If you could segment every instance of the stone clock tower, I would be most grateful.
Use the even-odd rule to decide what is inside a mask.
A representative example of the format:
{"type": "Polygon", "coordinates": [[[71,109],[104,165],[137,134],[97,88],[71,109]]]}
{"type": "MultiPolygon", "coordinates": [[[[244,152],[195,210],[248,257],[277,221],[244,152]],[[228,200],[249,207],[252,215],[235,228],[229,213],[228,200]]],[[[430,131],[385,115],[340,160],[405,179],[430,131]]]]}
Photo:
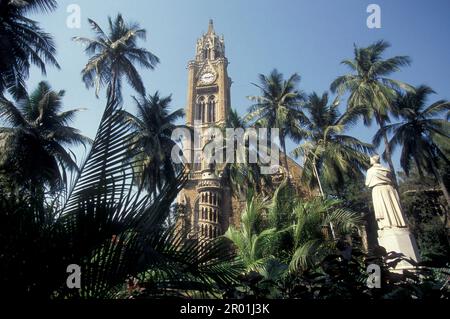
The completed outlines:
{"type": "Polygon", "coordinates": [[[195,59],[188,63],[188,92],[186,113],[187,119],[187,125],[192,126],[197,122],[204,127],[213,124],[224,124],[230,108],[230,90],[231,80],[228,76],[227,71],[228,60],[225,56],[225,50],[224,39],[215,34],[212,20],[210,20],[208,30],[197,42],[195,59]]]}
{"type": "MultiPolygon", "coordinates": [[[[224,38],[215,34],[212,20],[210,20],[207,32],[197,40],[195,58],[188,63],[188,83],[186,111],[186,125],[194,130],[194,142],[184,146],[183,154],[191,160],[186,165],[188,177],[188,181],[178,195],[179,214],[178,223],[186,240],[192,240],[207,241],[221,235],[232,225],[239,227],[241,214],[245,206],[245,200],[231,196],[231,191],[226,174],[223,170],[224,165],[207,159],[202,150],[205,144],[214,138],[215,133],[211,133],[210,129],[225,124],[230,111],[230,88],[232,82],[227,73],[228,61],[225,54],[224,38]]],[[[294,161],[288,157],[291,180],[298,190],[299,196],[311,196],[311,191],[302,186],[301,181],[302,168],[294,161]]],[[[284,177],[276,172],[272,177],[272,184],[277,186],[284,177]]]]}
{"type": "Polygon", "coordinates": [[[191,163],[187,165],[189,178],[185,187],[180,193],[177,200],[181,210],[179,221],[186,235],[186,239],[199,240],[208,240],[216,237],[224,233],[232,220],[232,200],[229,187],[223,177],[219,165],[214,167],[203,158],[201,150],[211,137],[206,134],[208,129],[225,124],[230,108],[230,87],[232,82],[227,73],[228,60],[225,55],[224,38],[216,35],[212,20],[210,20],[207,32],[197,40],[195,58],[188,63],[188,87],[186,111],[186,125],[199,132],[197,140],[189,146],[184,147],[184,154],[190,153],[191,163]]]}

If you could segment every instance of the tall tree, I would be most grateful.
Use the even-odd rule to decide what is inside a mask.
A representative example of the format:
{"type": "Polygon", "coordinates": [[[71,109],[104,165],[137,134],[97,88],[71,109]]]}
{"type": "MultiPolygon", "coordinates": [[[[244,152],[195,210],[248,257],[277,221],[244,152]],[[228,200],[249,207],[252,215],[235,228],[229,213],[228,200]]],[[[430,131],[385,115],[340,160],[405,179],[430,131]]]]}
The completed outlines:
{"type": "MultiPolygon", "coordinates": [[[[233,193],[239,197],[243,197],[251,189],[259,194],[268,189],[271,185],[271,179],[269,175],[265,174],[261,174],[261,166],[259,162],[254,163],[250,163],[250,154],[252,151],[254,155],[258,155],[258,151],[255,147],[257,145],[251,145],[249,136],[246,130],[250,128],[246,120],[238,114],[236,110],[231,110],[228,116],[226,124],[227,129],[240,129],[244,130],[243,145],[238,145],[237,136],[226,136],[226,129],[224,131],[224,136],[228,139],[232,139],[228,144],[233,145],[234,162],[230,163],[227,163],[225,167],[226,175],[229,178],[233,193]]],[[[260,157],[256,156],[258,161],[260,157]]]]}
{"type": "MultiPolygon", "coordinates": [[[[333,81],[330,88],[333,93],[338,92],[339,94],[350,93],[348,100],[348,108],[352,108],[364,106],[367,110],[363,116],[365,125],[370,125],[373,118],[381,129],[390,121],[389,116],[389,112],[392,108],[392,104],[397,95],[397,91],[402,89],[409,90],[414,89],[407,84],[387,77],[402,67],[410,64],[410,58],[406,56],[395,56],[391,58],[383,59],[383,54],[391,45],[387,42],[382,40],[364,48],[354,47],[354,55],[353,59],[347,59],[340,62],[350,68],[351,73],[339,77],[333,81]]],[[[385,145],[385,158],[393,175],[396,185],[397,183],[395,169],[392,160],[392,152],[389,145],[387,135],[383,133],[382,137],[385,145]]]]}
{"type": "Polygon", "coordinates": [[[420,175],[425,171],[434,175],[439,183],[448,204],[450,207],[450,199],[448,191],[443,179],[439,171],[439,160],[443,160],[448,164],[450,163],[448,155],[450,132],[450,124],[445,118],[445,113],[450,110],[450,101],[439,100],[427,106],[427,100],[430,94],[435,93],[429,86],[421,85],[415,89],[415,92],[410,92],[399,95],[394,105],[397,114],[402,122],[387,125],[379,130],[374,137],[374,143],[378,145],[383,137],[392,134],[392,138],[389,142],[389,149],[393,150],[398,146],[402,147],[400,161],[401,165],[406,174],[409,175],[412,160],[415,164],[420,175]]]}
{"type": "Polygon", "coordinates": [[[95,38],[74,37],[73,40],[86,45],[85,51],[90,57],[88,62],[82,71],[82,78],[87,88],[94,87],[97,98],[101,87],[107,86],[108,90],[108,98],[112,99],[117,98],[119,101],[121,97],[121,90],[122,78],[125,77],[128,83],[141,95],[145,95],[145,88],[141,77],[135,66],[136,64],[144,68],[153,69],[159,61],[158,57],[147,50],[138,46],[137,39],[146,39],[146,30],[141,28],[137,23],[126,23],[120,13],[113,19],[108,17],[109,27],[108,33],[105,33],[101,27],[92,19],[88,19],[92,29],[96,35],[95,38]]]}
{"type": "Polygon", "coordinates": [[[296,88],[300,80],[300,76],[295,73],[285,81],[282,74],[275,69],[267,76],[260,73],[259,78],[260,84],[251,83],[261,90],[261,96],[250,96],[247,98],[256,103],[249,108],[248,120],[254,121],[254,124],[260,127],[273,128],[278,128],[280,145],[283,151],[284,167],[286,171],[287,180],[290,181],[288,162],[286,151],[286,138],[291,137],[298,143],[301,137],[298,133],[301,129],[300,125],[304,115],[301,109],[304,101],[304,96],[302,92],[296,88]]]}
{"type": "MultiPolygon", "coordinates": [[[[57,196],[57,200],[45,206],[36,203],[35,198],[6,192],[0,187],[0,269],[0,284],[10,295],[36,298],[125,298],[139,294],[155,298],[166,297],[219,296],[221,287],[229,287],[234,285],[241,270],[240,263],[234,259],[219,240],[208,243],[184,242],[177,227],[163,227],[171,206],[185,181],[183,172],[174,183],[167,184],[157,196],[148,196],[143,190],[133,187],[134,164],[127,161],[134,134],[116,111],[104,118],[105,123],[97,134],[86,160],[67,192],[57,196]],[[69,264],[76,264],[82,269],[81,289],[70,289],[66,283],[67,275],[65,271],[69,264]],[[104,147],[107,139],[111,139],[111,148],[104,147]],[[118,296],[120,290],[127,291],[118,296]]],[[[105,108],[115,110],[117,106],[108,106],[105,108]]]]}
{"type": "Polygon", "coordinates": [[[31,64],[33,64],[40,68],[42,74],[46,74],[46,65],[59,66],[55,58],[56,51],[54,41],[50,34],[46,33],[40,28],[38,23],[26,17],[26,14],[30,12],[49,12],[55,9],[57,5],[56,0],[34,0],[20,1],[4,0],[0,2],[0,96],[7,91],[16,99],[23,98],[26,94],[26,88],[25,81],[28,77],[31,64]]]}
{"type": "Polygon", "coordinates": [[[344,134],[356,121],[362,110],[356,107],[347,110],[347,111],[341,115],[338,109],[339,103],[337,97],[331,105],[328,105],[328,93],[324,92],[321,97],[315,93],[310,94],[305,108],[308,114],[303,135],[306,136],[306,142],[294,149],[293,154],[295,157],[303,156],[304,160],[304,171],[302,176],[303,180],[313,186],[318,185],[323,197],[324,194],[321,180],[329,187],[335,190],[342,188],[345,178],[362,178],[363,174],[362,171],[368,167],[369,158],[367,154],[373,152],[373,146],[354,137],[344,134]]]}
{"type": "Polygon", "coordinates": [[[0,118],[8,125],[0,128],[0,135],[6,136],[6,142],[3,163],[9,172],[19,179],[20,184],[25,183],[30,189],[45,185],[55,188],[60,186],[67,182],[66,170],[73,171],[78,170],[73,153],[65,147],[90,144],[90,139],[82,135],[80,131],[68,125],[74,118],[79,109],[61,112],[63,107],[62,102],[64,91],[53,91],[47,82],[40,82],[37,88],[27,97],[20,100],[15,104],[3,98],[0,99],[0,118]]]}
{"type": "Polygon", "coordinates": [[[142,185],[151,193],[155,193],[161,190],[164,184],[174,182],[178,174],[182,168],[181,164],[175,164],[171,156],[171,152],[176,143],[172,138],[172,133],[178,126],[174,123],[184,116],[184,112],[181,108],[170,113],[171,96],[161,97],[158,91],[153,94],[140,99],[134,98],[137,108],[137,115],[135,116],[125,111],[122,113],[132,126],[136,134],[134,138],[131,154],[131,160],[139,163],[136,167],[136,175],[138,179],[137,183],[142,185]]]}

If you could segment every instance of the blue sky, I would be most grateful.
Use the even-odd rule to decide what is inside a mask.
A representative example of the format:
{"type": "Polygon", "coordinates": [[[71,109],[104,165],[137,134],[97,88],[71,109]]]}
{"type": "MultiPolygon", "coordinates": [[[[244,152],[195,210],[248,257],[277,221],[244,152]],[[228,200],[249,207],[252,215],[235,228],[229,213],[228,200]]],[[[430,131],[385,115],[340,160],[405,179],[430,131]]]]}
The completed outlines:
{"type": "MultiPolygon", "coordinates": [[[[158,90],[164,95],[173,94],[173,108],[184,108],[187,94],[187,62],[194,57],[196,39],[207,30],[208,20],[213,18],[216,32],[225,36],[226,53],[230,63],[228,70],[233,82],[231,93],[232,106],[243,114],[251,103],[245,97],[258,94],[258,90],[249,83],[257,80],[257,73],[269,73],[275,66],[287,76],[297,71],[302,77],[300,88],[307,93],[314,91],[322,93],[337,76],[348,71],[340,63],[341,59],[352,57],[354,43],[362,47],[380,39],[388,40],[392,45],[386,56],[408,55],[412,58],[413,64],[391,77],[416,85],[424,83],[431,86],[437,93],[432,100],[440,98],[450,99],[450,18],[450,0],[418,1],[399,0],[393,1],[371,0],[314,1],[274,0],[269,1],[209,0],[155,0],[151,1],[137,0],[60,0],[58,9],[54,13],[33,15],[32,18],[38,20],[43,28],[54,36],[58,51],[57,57],[62,69],[49,68],[46,79],[33,67],[28,85],[31,90],[40,80],[45,79],[56,89],[66,89],[64,104],[67,109],[79,107],[88,108],[75,119],[74,126],[90,137],[94,137],[105,103],[104,98],[96,99],[93,89],[87,90],[81,80],[80,72],[88,58],[80,44],[71,41],[71,36],[92,36],[86,19],[90,17],[106,28],[107,16],[121,12],[125,19],[137,22],[148,31],[147,41],[140,43],[160,58],[161,62],[154,71],[141,71],[148,93],[158,90]],[[366,9],[371,2],[381,6],[381,29],[369,29],[366,25],[367,14],[366,9]],[[80,5],[82,23],[80,29],[71,29],[66,26],[67,8],[71,4],[80,5]]],[[[376,128],[358,124],[349,133],[369,143],[376,128]]],[[[125,107],[130,111],[135,111],[129,97],[135,92],[126,87],[124,91],[125,107]]],[[[398,168],[398,153],[393,160],[398,168]]]]}

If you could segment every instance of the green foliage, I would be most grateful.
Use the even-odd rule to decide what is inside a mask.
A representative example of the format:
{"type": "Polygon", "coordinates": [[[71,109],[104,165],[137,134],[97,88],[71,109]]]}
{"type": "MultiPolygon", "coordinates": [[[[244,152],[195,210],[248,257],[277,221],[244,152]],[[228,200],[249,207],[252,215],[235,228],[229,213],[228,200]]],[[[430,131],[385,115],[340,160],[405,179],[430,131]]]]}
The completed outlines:
{"type": "Polygon", "coordinates": [[[240,229],[230,226],[224,236],[230,240],[236,246],[238,255],[243,262],[248,271],[256,271],[261,270],[269,259],[274,258],[267,253],[271,244],[271,240],[275,235],[277,230],[274,228],[269,228],[265,229],[262,225],[264,222],[264,210],[267,209],[267,201],[259,196],[255,196],[247,199],[246,207],[241,217],[240,229]]]}
{"type": "Polygon", "coordinates": [[[264,194],[272,189],[272,181],[270,176],[266,174],[261,174],[261,168],[260,161],[262,150],[252,148],[249,142],[250,138],[249,134],[245,134],[245,130],[250,128],[248,121],[238,115],[237,110],[231,110],[228,116],[226,124],[222,129],[222,133],[225,138],[225,146],[232,145],[234,153],[234,159],[231,163],[227,163],[223,169],[225,178],[227,178],[230,183],[232,192],[234,196],[240,199],[245,197],[254,191],[258,194],[264,194]],[[228,129],[243,130],[243,145],[238,145],[237,137],[233,136],[227,136],[226,131],[228,129]],[[257,163],[249,163],[250,153],[257,155],[257,163]],[[244,148],[242,154],[239,154],[240,148],[244,148]]]}
{"type": "Polygon", "coordinates": [[[450,126],[448,122],[442,118],[442,115],[450,110],[450,102],[444,100],[440,100],[428,106],[425,105],[427,99],[434,91],[427,86],[423,85],[416,88],[414,92],[409,92],[405,94],[400,93],[395,102],[395,110],[397,117],[400,117],[401,122],[388,125],[381,129],[375,134],[374,139],[375,145],[379,144],[384,133],[393,134],[389,143],[392,151],[400,144],[402,147],[400,161],[402,167],[406,174],[409,174],[411,163],[413,160],[420,175],[425,170],[433,174],[431,163],[437,164],[437,158],[441,158],[448,161],[445,151],[434,139],[441,137],[448,140],[450,137],[450,126]]]}
{"type": "Polygon", "coordinates": [[[418,172],[422,177],[424,171],[433,174],[438,181],[445,198],[449,207],[450,205],[450,196],[442,176],[438,170],[442,160],[448,167],[450,164],[448,148],[450,136],[450,125],[448,121],[443,119],[443,115],[450,110],[450,102],[444,100],[440,100],[426,107],[426,102],[429,95],[435,92],[427,86],[423,85],[416,88],[414,92],[409,92],[404,95],[400,94],[395,103],[395,107],[396,115],[401,118],[401,122],[388,125],[382,128],[375,134],[374,138],[375,144],[381,140],[381,136],[388,134],[392,135],[391,140],[389,142],[389,148],[393,150],[398,146],[402,147],[400,159],[400,163],[407,176],[410,171],[411,163],[414,162],[418,172]]]}
{"type": "Polygon", "coordinates": [[[344,208],[340,207],[340,201],[336,200],[324,200],[320,198],[314,198],[314,199],[298,204],[294,209],[296,220],[293,231],[294,245],[294,250],[290,264],[291,271],[305,270],[323,260],[326,256],[330,255],[339,250],[334,237],[338,236],[343,238],[347,235],[351,235],[356,228],[361,225],[362,220],[360,216],[344,208]],[[328,233],[329,226],[331,234],[328,233]]]}
{"type": "Polygon", "coordinates": [[[352,136],[345,135],[344,132],[350,128],[361,114],[361,109],[356,107],[348,110],[342,115],[338,111],[339,102],[336,98],[331,105],[328,105],[328,95],[325,91],[320,98],[315,92],[309,96],[308,101],[305,108],[308,110],[309,116],[304,118],[305,124],[305,136],[306,142],[298,146],[292,153],[295,157],[303,156],[304,162],[302,180],[313,188],[319,184],[319,188],[323,193],[323,188],[329,188],[336,190],[341,188],[346,178],[350,178],[359,179],[363,176],[362,172],[368,168],[369,159],[368,154],[372,153],[374,149],[372,145],[363,142],[352,136]]]}
{"type": "Polygon", "coordinates": [[[4,177],[8,179],[8,185],[26,185],[28,190],[33,192],[44,191],[44,187],[48,187],[53,191],[58,191],[68,182],[67,172],[77,172],[78,168],[74,154],[65,147],[81,145],[86,147],[91,143],[90,139],[82,135],[79,130],[69,126],[80,108],[62,112],[62,100],[65,91],[53,91],[47,82],[40,82],[35,90],[28,97],[19,100],[16,104],[0,97],[0,119],[8,126],[0,127],[0,135],[5,142],[3,146],[4,150],[0,158],[0,169],[4,177]]]}
{"type": "MultiPolygon", "coordinates": [[[[295,73],[286,80],[283,79],[283,74],[274,69],[268,76],[261,74],[259,76],[260,84],[252,84],[261,90],[261,96],[250,96],[247,98],[256,103],[249,108],[249,112],[245,119],[255,122],[253,124],[258,127],[275,128],[279,128],[279,137],[280,143],[283,153],[287,155],[285,142],[287,137],[290,137],[299,143],[303,136],[301,126],[304,116],[302,109],[305,100],[304,95],[297,87],[301,77],[295,73]]],[[[284,157],[284,168],[289,172],[288,162],[286,157],[284,157]]],[[[288,178],[289,181],[289,174],[287,174],[288,178]]]]}
{"type": "MultiPolygon", "coordinates": [[[[92,142],[69,125],[78,110],[62,111],[63,91],[55,92],[44,82],[29,96],[24,85],[32,63],[45,74],[47,65],[59,66],[54,56],[56,51],[52,37],[26,16],[30,11],[45,12],[56,9],[56,0],[29,0],[24,1],[0,1],[0,117],[6,125],[0,129],[0,286],[9,296],[39,298],[290,298],[317,299],[356,298],[368,299],[429,298],[449,298],[448,229],[448,204],[449,102],[441,100],[426,107],[426,99],[433,91],[427,86],[413,87],[388,77],[411,62],[405,55],[382,59],[389,43],[379,41],[365,48],[354,47],[354,58],[342,61],[352,72],[339,77],[331,84],[331,92],[349,93],[346,113],[338,113],[338,99],[328,106],[328,94],[305,96],[297,87],[301,79],[297,73],[286,79],[275,69],[267,76],[259,74],[260,96],[249,96],[253,103],[245,120],[232,111],[226,123],[229,128],[263,127],[280,129],[280,145],[286,156],[286,139],[304,143],[295,149],[294,155],[304,157],[303,181],[314,187],[319,186],[323,198],[297,199],[289,177],[272,193],[270,176],[261,176],[258,163],[234,163],[225,166],[224,173],[238,197],[248,196],[240,227],[230,227],[223,237],[208,242],[186,241],[184,231],[177,228],[177,209],[170,208],[186,181],[183,167],[173,164],[170,153],[175,143],[170,137],[177,119],[183,116],[182,110],[169,112],[171,97],[160,97],[159,93],[146,97],[142,78],[137,67],[152,69],[160,62],[156,56],[137,44],[147,36],[137,23],[126,23],[121,14],[109,19],[107,33],[94,21],[89,19],[95,38],[73,37],[75,41],[85,44],[89,60],[81,73],[87,88],[95,87],[96,97],[106,85],[108,101],[94,142],[82,167],[78,168],[74,154],[66,148],[79,144],[86,145],[92,142]],[[385,156],[394,174],[391,152],[401,145],[401,165],[406,174],[401,184],[403,205],[409,213],[412,229],[418,240],[425,266],[437,266],[445,268],[423,268],[401,274],[390,270],[403,258],[374,251],[374,256],[364,255],[352,239],[363,221],[361,215],[368,212],[370,199],[362,180],[373,146],[343,133],[361,117],[368,126],[374,119],[380,128],[373,140],[375,145],[385,142],[385,156]],[[138,112],[135,116],[120,109],[123,78],[140,96],[136,101],[138,112]],[[373,262],[381,266],[382,289],[368,289],[366,267],[373,262]],[[78,264],[82,270],[82,289],[69,289],[66,284],[68,264],[78,264]],[[437,180],[448,203],[441,201],[431,172],[437,180]],[[5,100],[4,92],[10,93],[16,102],[5,100]],[[400,119],[399,123],[389,124],[392,116],[400,119]],[[433,209],[440,202],[442,210],[433,209]]],[[[285,169],[289,173],[288,158],[283,156],[285,169]]],[[[246,156],[252,151],[247,143],[245,147],[246,156]]]]}
{"type": "Polygon", "coordinates": [[[13,296],[48,298],[105,298],[117,296],[125,282],[136,278],[144,296],[157,296],[168,295],[188,297],[196,293],[205,294],[212,293],[217,295],[223,286],[232,286],[240,272],[239,262],[224,252],[225,244],[219,240],[206,245],[195,242],[184,244],[179,231],[174,227],[164,227],[170,206],[185,181],[180,177],[173,183],[168,184],[154,197],[142,193],[142,188],[135,189],[132,182],[134,175],[133,164],[125,160],[135,135],[123,121],[117,105],[108,104],[92,148],[73,185],[56,200],[48,204],[22,193],[18,195],[2,191],[0,195],[0,214],[1,240],[0,253],[1,281],[2,288],[13,296]],[[80,266],[82,272],[81,289],[68,289],[66,285],[66,267],[73,263],[80,266]]]}
{"type": "MultiPolygon", "coordinates": [[[[383,59],[382,55],[391,45],[387,42],[382,40],[364,48],[354,47],[354,55],[353,59],[347,59],[340,62],[351,70],[351,73],[340,76],[332,82],[330,87],[332,92],[338,92],[340,96],[346,92],[350,93],[347,103],[349,109],[361,108],[363,111],[363,117],[365,125],[370,125],[374,118],[381,130],[389,120],[389,112],[391,111],[393,102],[397,96],[397,92],[402,90],[413,91],[414,89],[410,85],[387,77],[398,70],[402,67],[410,64],[410,58],[406,56],[395,56],[391,58],[383,59]]],[[[391,151],[388,143],[386,134],[383,135],[385,146],[385,157],[394,176],[394,180],[396,180],[395,171],[391,156],[391,151]]]]}
{"type": "MultiPolygon", "coordinates": [[[[340,251],[338,243],[327,230],[329,224],[333,225],[333,231],[343,236],[351,234],[361,221],[359,216],[341,207],[338,200],[325,200],[318,198],[308,200],[292,199],[293,190],[284,182],[276,191],[273,198],[269,201],[258,196],[248,198],[247,205],[241,218],[241,225],[239,229],[231,227],[225,235],[235,246],[237,255],[243,260],[247,271],[244,275],[245,280],[250,286],[251,294],[256,296],[261,293],[260,289],[264,290],[274,285],[282,287],[286,279],[314,268],[329,255],[340,251]],[[259,284],[253,286],[254,281],[259,284]],[[286,200],[290,196],[290,201],[286,200]]],[[[277,295],[275,290],[269,290],[271,294],[277,295]]]]}
{"type": "Polygon", "coordinates": [[[362,217],[344,208],[342,201],[317,198],[306,200],[292,200],[291,189],[285,184],[278,189],[270,200],[255,196],[248,198],[246,208],[242,216],[241,229],[230,228],[225,237],[233,242],[237,254],[244,262],[246,271],[242,273],[239,286],[234,289],[230,288],[224,297],[252,299],[267,298],[336,299],[396,299],[425,298],[448,298],[450,290],[445,275],[449,273],[449,269],[425,268],[417,269],[413,272],[406,270],[403,274],[392,271],[397,263],[406,259],[400,255],[376,250],[370,255],[363,254],[354,240],[352,245],[346,240],[362,222],[362,217]],[[378,264],[381,268],[381,288],[369,288],[367,282],[368,277],[367,268],[368,264],[378,264]],[[330,224],[338,239],[333,239],[330,224]],[[290,197],[291,201],[286,201],[286,196],[290,197]]]}
{"type": "Polygon", "coordinates": [[[132,88],[142,95],[145,95],[145,88],[141,77],[134,64],[147,69],[153,69],[160,60],[155,55],[143,48],[138,47],[137,40],[146,38],[146,30],[140,28],[138,24],[134,23],[126,23],[120,13],[113,19],[108,17],[109,29],[107,33],[92,19],[88,19],[90,25],[96,36],[92,39],[83,37],[74,37],[73,40],[86,45],[85,52],[91,57],[82,71],[82,78],[87,88],[94,87],[97,98],[101,87],[108,86],[108,95],[121,99],[121,89],[122,77],[125,77],[132,88]]]}
{"type": "Polygon", "coordinates": [[[172,138],[172,133],[178,126],[173,123],[184,116],[184,112],[181,108],[170,113],[169,110],[172,96],[160,97],[159,92],[155,92],[155,94],[144,97],[139,100],[135,98],[135,102],[137,107],[137,112],[136,116],[125,111],[121,112],[125,120],[129,123],[136,134],[130,152],[129,160],[137,162],[135,174],[138,178],[136,181],[137,185],[141,185],[152,194],[156,194],[163,188],[164,184],[175,182],[176,177],[182,168],[181,164],[175,164],[172,160],[172,150],[176,143],[172,138]]]}
{"type": "MultiPolygon", "coordinates": [[[[448,263],[448,257],[450,254],[450,248],[448,236],[448,228],[446,228],[447,216],[445,213],[445,200],[438,190],[439,186],[434,177],[427,174],[420,175],[414,165],[409,176],[401,174],[400,190],[402,203],[409,220],[411,229],[417,240],[422,261],[422,264],[430,266],[439,267],[448,263]]],[[[444,175],[444,170],[440,172],[444,175]]]]}
{"type": "Polygon", "coordinates": [[[54,10],[57,6],[56,0],[28,0],[26,1],[0,1],[0,98],[7,91],[16,99],[26,98],[26,86],[25,82],[29,75],[29,71],[32,64],[38,67],[43,75],[45,75],[47,66],[52,65],[60,68],[55,58],[56,50],[55,44],[51,35],[43,31],[37,22],[25,16],[31,12],[48,12],[54,10]]]}

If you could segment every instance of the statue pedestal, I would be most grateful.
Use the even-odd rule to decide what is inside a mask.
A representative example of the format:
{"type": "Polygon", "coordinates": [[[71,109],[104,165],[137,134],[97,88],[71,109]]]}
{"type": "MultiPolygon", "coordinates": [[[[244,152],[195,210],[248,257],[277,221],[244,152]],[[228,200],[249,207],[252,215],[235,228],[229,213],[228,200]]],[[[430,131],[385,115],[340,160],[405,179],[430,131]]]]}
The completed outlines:
{"type": "MultiPolygon", "coordinates": [[[[399,228],[395,227],[393,228],[386,228],[382,230],[378,230],[378,241],[379,245],[386,249],[388,253],[392,251],[403,254],[407,258],[414,260],[416,262],[420,261],[419,253],[416,242],[414,237],[407,228],[399,228]]],[[[405,261],[400,261],[402,262],[398,263],[395,269],[396,270],[412,269],[413,267],[411,264],[405,261]]]]}

